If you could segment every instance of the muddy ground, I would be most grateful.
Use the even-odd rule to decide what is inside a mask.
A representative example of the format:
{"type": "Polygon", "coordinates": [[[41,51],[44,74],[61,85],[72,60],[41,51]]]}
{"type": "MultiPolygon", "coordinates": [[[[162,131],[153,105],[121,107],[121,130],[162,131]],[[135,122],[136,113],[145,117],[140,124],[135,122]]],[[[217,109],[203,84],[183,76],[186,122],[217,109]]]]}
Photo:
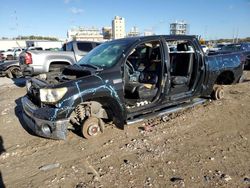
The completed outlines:
{"type": "Polygon", "coordinates": [[[32,135],[23,127],[18,118],[21,114],[20,97],[25,94],[25,88],[12,82],[3,82],[3,78],[0,78],[1,85],[0,90],[0,167],[1,175],[0,186],[13,187],[130,187],[250,187],[250,72],[246,72],[247,80],[243,83],[236,85],[225,86],[225,98],[220,101],[213,101],[205,105],[197,106],[182,113],[167,122],[162,122],[148,131],[141,130],[142,124],[127,126],[124,131],[111,127],[105,129],[105,133],[92,140],[86,140],[70,132],[66,141],[58,141],[42,138],[32,135]]]}

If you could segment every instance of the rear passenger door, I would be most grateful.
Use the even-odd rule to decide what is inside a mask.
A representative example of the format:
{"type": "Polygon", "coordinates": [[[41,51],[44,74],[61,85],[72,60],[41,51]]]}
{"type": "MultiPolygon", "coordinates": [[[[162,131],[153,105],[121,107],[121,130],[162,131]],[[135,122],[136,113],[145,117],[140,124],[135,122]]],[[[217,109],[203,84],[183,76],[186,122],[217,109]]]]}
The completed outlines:
{"type": "Polygon", "coordinates": [[[197,49],[197,47],[193,40],[186,38],[180,38],[172,39],[174,38],[168,39],[166,37],[166,46],[168,46],[169,62],[169,69],[168,67],[169,75],[169,91],[167,94],[171,100],[176,99],[180,99],[192,96],[197,84],[200,74],[199,75],[200,62],[200,58],[198,58],[199,55],[195,49],[197,49]]]}

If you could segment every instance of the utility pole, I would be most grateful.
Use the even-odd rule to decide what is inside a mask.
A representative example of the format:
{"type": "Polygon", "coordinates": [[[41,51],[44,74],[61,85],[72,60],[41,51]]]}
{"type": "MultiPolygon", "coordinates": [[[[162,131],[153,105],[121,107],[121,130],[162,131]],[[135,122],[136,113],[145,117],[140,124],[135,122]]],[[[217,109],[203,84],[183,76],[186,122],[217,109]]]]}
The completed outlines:
{"type": "Polygon", "coordinates": [[[16,42],[19,47],[21,47],[17,41],[18,37],[19,36],[19,41],[21,39],[21,35],[20,37],[19,32],[18,28],[19,28],[17,15],[16,10],[14,11],[15,19],[16,29],[17,33],[16,42]]]}
{"type": "Polygon", "coordinates": [[[235,37],[235,28],[233,28],[233,39],[232,43],[234,43],[235,37]]]}
{"type": "Polygon", "coordinates": [[[236,35],[236,43],[238,43],[238,39],[239,29],[237,26],[236,35]]]}

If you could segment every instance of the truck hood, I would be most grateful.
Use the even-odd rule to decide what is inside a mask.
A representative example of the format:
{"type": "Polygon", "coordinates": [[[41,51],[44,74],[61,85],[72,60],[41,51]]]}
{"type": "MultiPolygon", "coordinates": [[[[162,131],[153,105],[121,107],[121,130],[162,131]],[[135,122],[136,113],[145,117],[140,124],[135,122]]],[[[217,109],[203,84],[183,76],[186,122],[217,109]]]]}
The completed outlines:
{"type": "Polygon", "coordinates": [[[37,76],[38,78],[43,80],[47,82],[48,84],[52,84],[53,85],[58,84],[85,77],[89,76],[94,75],[97,73],[95,72],[100,72],[98,69],[98,71],[90,67],[82,67],[78,65],[74,64],[75,65],[70,65],[64,68],[62,72],[52,72],[45,74],[44,74],[37,76]]]}

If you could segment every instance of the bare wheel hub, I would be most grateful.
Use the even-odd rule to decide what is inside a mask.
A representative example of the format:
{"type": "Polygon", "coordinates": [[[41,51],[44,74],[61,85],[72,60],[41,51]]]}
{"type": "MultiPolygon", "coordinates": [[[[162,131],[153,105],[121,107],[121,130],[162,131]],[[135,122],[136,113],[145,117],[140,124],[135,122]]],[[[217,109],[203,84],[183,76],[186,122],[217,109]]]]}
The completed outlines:
{"type": "Polygon", "coordinates": [[[218,100],[223,98],[224,96],[224,91],[222,87],[220,86],[215,86],[213,90],[213,91],[212,95],[213,99],[218,100]]]}
{"type": "Polygon", "coordinates": [[[88,134],[91,136],[93,136],[97,134],[100,130],[99,125],[91,125],[88,129],[88,134]]]}
{"type": "Polygon", "coordinates": [[[101,132],[100,127],[100,122],[98,118],[94,117],[89,117],[89,118],[85,120],[82,126],[82,133],[85,138],[88,139],[92,137],[96,136],[101,132]]]}

